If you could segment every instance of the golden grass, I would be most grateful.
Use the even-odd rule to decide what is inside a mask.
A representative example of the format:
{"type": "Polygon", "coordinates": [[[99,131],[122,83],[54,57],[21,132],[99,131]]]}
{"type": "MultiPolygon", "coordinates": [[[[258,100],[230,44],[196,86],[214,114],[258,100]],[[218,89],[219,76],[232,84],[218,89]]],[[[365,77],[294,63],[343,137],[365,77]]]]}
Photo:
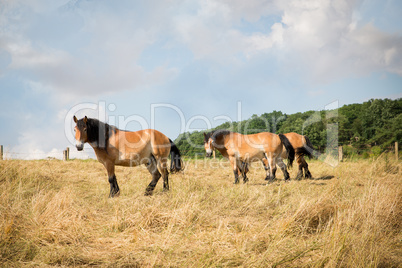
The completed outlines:
{"type": "MultiPolygon", "coordinates": [[[[251,167],[248,184],[233,185],[233,174],[226,162],[220,163],[209,160],[188,161],[184,173],[170,176],[170,193],[162,192],[162,179],[158,184],[152,197],[143,196],[146,187],[150,181],[150,176],[144,167],[128,168],[117,167],[116,174],[121,191],[120,198],[108,199],[109,186],[105,170],[101,164],[95,161],[30,161],[8,160],[0,161],[0,264],[10,267],[37,266],[168,267],[214,267],[218,266],[271,267],[402,267],[402,237],[401,233],[402,209],[401,164],[381,157],[379,159],[344,162],[335,168],[318,161],[310,161],[310,169],[315,179],[284,183],[282,173],[278,172],[279,181],[266,186],[264,180],[264,170],[259,166],[251,167]]],[[[297,171],[295,167],[291,172],[291,178],[295,178],[297,171]]]]}

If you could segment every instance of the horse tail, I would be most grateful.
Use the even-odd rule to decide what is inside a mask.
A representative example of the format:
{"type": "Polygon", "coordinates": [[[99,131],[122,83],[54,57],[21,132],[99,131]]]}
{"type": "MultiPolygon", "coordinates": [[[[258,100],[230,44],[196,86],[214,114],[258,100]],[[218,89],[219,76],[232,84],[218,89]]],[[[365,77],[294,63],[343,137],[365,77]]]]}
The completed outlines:
{"type": "Polygon", "coordinates": [[[288,167],[292,167],[293,162],[295,158],[295,151],[293,147],[290,142],[285,135],[281,134],[278,135],[284,146],[287,152],[288,156],[288,167]]]}
{"type": "Polygon", "coordinates": [[[305,140],[305,142],[302,147],[296,149],[296,153],[301,155],[306,156],[310,159],[313,158],[315,158],[314,151],[315,150],[311,142],[307,136],[303,136],[305,140]]]}
{"type": "Polygon", "coordinates": [[[171,147],[170,151],[171,161],[170,172],[173,173],[181,171],[183,169],[183,165],[181,157],[181,154],[179,150],[172,140],[169,139],[171,147]]]}

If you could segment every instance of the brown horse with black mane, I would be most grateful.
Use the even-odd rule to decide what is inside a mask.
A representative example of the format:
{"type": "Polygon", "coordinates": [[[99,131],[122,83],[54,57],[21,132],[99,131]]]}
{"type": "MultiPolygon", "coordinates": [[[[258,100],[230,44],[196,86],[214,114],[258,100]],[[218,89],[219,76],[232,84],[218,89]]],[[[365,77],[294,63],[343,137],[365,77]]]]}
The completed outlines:
{"type": "Polygon", "coordinates": [[[170,153],[171,161],[170,172],[173,173],[182,170],[182,162],[180,152],[174,143],[166,136],[157,130],[147,129],[134,132],[121,130],[115,127],[99,121],[100,120],[85,117],[79,120],[74,116],[74,122],[76,123],[75,130],[76,147],[79,152],[83,149],[84,143],[88,142],[94,150],[98,161],[104,165],[107,171],[110,185],[110,193],[109,197],[114,197],[119,195],[120,191],[115,174],[115,165],[126,166],[130,167],[145,164],[148,170],[152,176],[152,180],[146,189],[145,195],[151,195],[159,179],[162,175],[164,183],[163,186],[164,190],[169,190],[167,160],[170,153]]]}
{"type": "Polygon", "coordinates": [[[249,163],[261,160],[267,172],[266,180],[274,180],[276,171],[276,161],[284,173],[285,180],[289,180],[289,175],[283,162],[281,156],[284,147],[287,152],[287,157],[289,160],[289,165],[291,166],[294,159],[294,150],[285,136],[281,134],[277,135],[272,133],[266,132],[259,133],[257,134],[245,135],[225,130],[217,130],[204,135],[204,149],[205,147],[207,157],[211,157],[213,149],[217,149],[224,157],[229,158],[235,177],[235,185],[239,182],[238,174],[239,170],[243,177],[243,181],[245,184],[248,180],[246,176],[249,163]]]}

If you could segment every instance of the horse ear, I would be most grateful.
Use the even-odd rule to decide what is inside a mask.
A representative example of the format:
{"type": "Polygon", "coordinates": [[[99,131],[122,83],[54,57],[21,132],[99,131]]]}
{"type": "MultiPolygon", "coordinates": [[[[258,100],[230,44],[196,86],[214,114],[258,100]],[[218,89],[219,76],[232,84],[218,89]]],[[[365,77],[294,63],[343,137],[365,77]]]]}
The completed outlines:
{"type": "Polygon", "coordinates": [[[87,123],[87,119],[88,119],[86,115],[83,120],[85,124],[87,123]]]}
{"type": "Polygon", "coordinates": [[[203,134],[206,139],[206,135],[207,136],[205,132],[203,134]]]}
{"type": "Polygon", "coordinates": [[[78,120],[77,119],[75,115],[74,115],[73,119],[76,124],[78,120]]]}

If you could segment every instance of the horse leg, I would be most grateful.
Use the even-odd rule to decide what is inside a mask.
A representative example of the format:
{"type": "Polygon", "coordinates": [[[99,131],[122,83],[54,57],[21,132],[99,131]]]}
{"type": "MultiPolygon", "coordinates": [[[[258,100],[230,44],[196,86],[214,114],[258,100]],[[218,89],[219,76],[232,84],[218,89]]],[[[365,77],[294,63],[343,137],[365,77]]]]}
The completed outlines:
{"type": "Polygon", "coordinates": [[[108,161],[105,165],[108,175],[108,180],[110,184],[110,191],[109,198],[111,198],[119,196],[120,194],[119,185],[118,187],[117,180],[115,174],[115,167],[113,163],[109,162],[108,161]]]}
{"type": "Polygon", "coordinates": [[[266,155],[270,170],[269,171],[269,175],[268,180],[273,181],[275,180],[276,169],[277,169],[276,167],[275,158],[270,155],[268,156],[267,152],[266,155]]]}
{"type": "Polygon", "coordinates": [[[301,180],[303,176],[303,169],[302,156],[298,155],[296,156],[297,160],[298,168],[298,173],[296,177],[296,180],[301,180]]]}
{"type": "Polygon", "coordinates": [[[234,184],[238,184],[239,182],[239,178],[238,169],[237,160],[233,157],[229,157],[230,162],[232,166],[233,171],[235,179],[234,184]]]}
{"type": "Polygon", "coordinates": [[[303,165],[305,176],[306,179],[311,179],[312,177],[312,176],[308,168],[308,165],[304,158],[305,157],[302,157],[303,165]]]}
{"type": "Polygon", "coordinates": [[[163,187],[164,191],[168,191],[169,190],[168,175],[167,162],[167,158],[161,158],[156,161],[158,161],[158,165],[160,172],[161,170],[163,181],[163,187]]]}
{"type": "Polygon", "coordinates": [[[247,171],[248,173],[248,164],[246,162],[242,162],[238,161],[238,168],[240,172],[243,177],[243,183],[245,183],[249,180],[248,179],[246,175],[247,171]]]}
{"type": "Polygon", "coordinates": [[[284,175],[285,181],[289,181],[290,177],[288,172],[286,168],[286,164],[283,161],[281,157],[279,157],[278,159],[277,157],[278,165],[281,169],[284,175]]]}
{"type": "Polygon", "coordinates": [[[269,172],[269,166],[267,158],[263,158],[261,161],[263,165],[266,172],[266,176],[265,180],[269,180],[270,179],[269,172]]]}
{"type": "Polygon", "coordinates": [[[148,195],[152,195],[153,191],[161,176],[160,171],[159,173],[156,161],[156,160],[152,154],[147,164],[147,168],[150,173],[152,176],[152,180],[148,186],[147,187],[145,193],[146,197],[148,195]]]}
{"type": "Polygon", "coordinates": [[[248,181],[248,179],[246,174],[249,170],[248,168],[248,164],[245,162],[244,161],[242,167],[243,183],[249,182],[248,181]]]}

